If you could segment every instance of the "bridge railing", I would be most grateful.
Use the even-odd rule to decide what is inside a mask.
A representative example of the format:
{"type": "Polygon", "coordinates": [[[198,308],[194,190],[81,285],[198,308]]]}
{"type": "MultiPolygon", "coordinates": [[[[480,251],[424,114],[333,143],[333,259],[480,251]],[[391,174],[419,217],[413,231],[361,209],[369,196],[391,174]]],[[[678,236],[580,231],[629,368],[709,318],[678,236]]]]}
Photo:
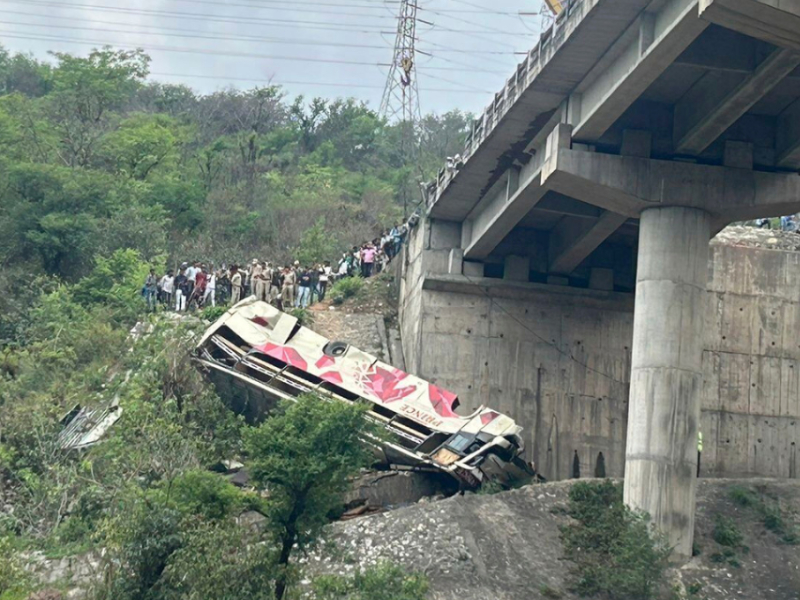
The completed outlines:
{"type": "MultiPolygon", "coordinates": [[[[492,101],[472,124],[466,138],[464,150],[461,159],[463,163],[467,163],[481,145],[491,134],[504,117],[534,80],[565,40],[570,25],[574,26],[584,15],[584,4],[589,4],[591,0],[568,0],[563,11],[556,16],[550,28],[541,34],[537,43],[519,64],[514,73],[506,82],[502,90],[496,93],[492,101]]],[[[440,197],[458,171],[458,165],[451,165],[440,170],[435,183],[435,192],[428,194],[428,207],[432,206],[440,197]]]]}

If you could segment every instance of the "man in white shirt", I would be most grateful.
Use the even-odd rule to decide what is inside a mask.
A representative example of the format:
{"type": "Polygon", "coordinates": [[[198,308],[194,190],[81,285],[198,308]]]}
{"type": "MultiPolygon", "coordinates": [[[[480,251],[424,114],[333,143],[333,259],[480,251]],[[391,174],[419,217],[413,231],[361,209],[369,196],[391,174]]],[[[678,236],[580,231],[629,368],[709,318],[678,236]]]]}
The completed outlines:
{"type": "Polygon", "coordinates": [[[257,260],[252,265],[249,275],[250,293],[256,296],[257,300],[262,300],[266,292],[262,276],[264,268],[257,260]]]}
{"type": "Polygon", "coordinates": [[[209,272],[204,296],[203,299],[203,306],[207,308],[209,299],[212,307],[216,307],[215,300],[215,293],[216,287],[217,273],[212,268],[209,272]]]}
{"type": "Polygon", "coordinates": [[[332,273],[332,269],[329,261],[326,261],[323,266],[319,268],[318,289],[317,291],[318,295],[318,299],[320,302],[324,300],[328,284],[332,273]]]}
{"type": "Polygon", "coordinates": [[[174,287],[174,272],[170,269],[161,279],[159,282],[159,286],[162,296],[161,301],[165,306],[170,307],[172,302],[174,287]]]}
{"type": "Polygon", "coordinates": [[[196,262],[192,265],[188,266],[185,272],[185,275],[189,283],[187,289],[186,302],[191,297],[194,291],[196,281],[197,273],[200,273],[199,263],[196,262]]]}

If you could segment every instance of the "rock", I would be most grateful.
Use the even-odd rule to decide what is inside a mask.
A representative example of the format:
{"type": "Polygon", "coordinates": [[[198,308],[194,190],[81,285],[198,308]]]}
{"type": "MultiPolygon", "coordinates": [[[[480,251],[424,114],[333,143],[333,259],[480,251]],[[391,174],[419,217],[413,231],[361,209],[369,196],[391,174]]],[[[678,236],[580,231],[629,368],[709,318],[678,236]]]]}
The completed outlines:
{"type": "Polygon", "coordinates": [[[28,596],[27,600],[63,600],[64,596],[60,590],[54,589],[44,589],[33,593],[28,596]]]}

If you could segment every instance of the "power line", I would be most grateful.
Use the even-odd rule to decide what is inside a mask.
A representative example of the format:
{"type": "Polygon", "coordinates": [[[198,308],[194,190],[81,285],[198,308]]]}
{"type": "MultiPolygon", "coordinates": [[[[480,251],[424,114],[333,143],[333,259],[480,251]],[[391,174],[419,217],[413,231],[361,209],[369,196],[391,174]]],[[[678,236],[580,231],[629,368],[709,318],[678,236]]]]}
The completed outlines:
{"type": "Polygon", "coordinates": [[[303,25],[312,28],[328,29],[334,31],[346,31],[361,33],[379,33],[380,29],[349,29],[353,27],[360,27],[360,24],[352,23],[337,23],[289,19],[276,19],[253,17],[233,17],[225,15],[206,14],[175,11],[163,11],[144,9],[134,9],[122,7],[113,7],[101,5],[58,2],[43,0],[0,0],[0,2],[8,2],[16,4],[56,7],[71,10],[83,9],[98,10],[104,12],[120,12],[126,14],[135,14],[180,19],[187,19],[205,21],[250,24],[255,23],[280,26],[289,24],[296,25],[303,25]]]}
{"type": "MultiPolygon", "coordinates": [[[[456,9],[460,12],[488,12],[492,14],[502,15],[517,16],[519,15],[519,12],[515,13],[511,12],[505,12],[489,10],[482,6],[466,0],[451,0],[451,1],[480,9],[476,11],[466,11],[462,9],[456,9]]],[[[445,9],[439,9],[442,10],[447,10],[445,9]]]]}
{"type": "MultiPolygon", "coordinates": [[[[258,10],[287,11],[296,12],[298,8],[278,8],[251,3],[247,4],[228,2],[219,2],[212,0],[171,0],[169,1],[214,6],[220,8],[232,7],[254,9],[258,10]]],[[[391,17],[380,15],[373,15],[366,13],[351,13],[339,11],[332,11],[313,9],[314,14],[333,14],[343,16],[353,16],[384,20],[391,19],[391,17]]],[[[383,7],[377,6],[373,7],[369,6],[324,4],[312,2],[302,3],[312,6],[336,6],[361,8],[372,9],[380,9],[383,7]]]]}
{"type": "MultiPolygon", "coordinates": [[[[245,36],[229,36],[207,35],[196,33],[167,33],[142,31],[122,29],[99,29],[91,27],[56,25],[22,22],[6,21],[2,24],[53,29],[65,29],[70,30],[128,34],[197,39],[224,40],[246,42],[266,42],[290,45],[312,45],[336,47],[370,49],[384,49],[384,46],[312,41],[298,41],[276,38],[245,36]]],[[[478,68],[459,61],[429,54],[431,60],[437,60],[464,67],[469,72],[479,72],[491,74],[500,74],[499,72],[478,68]]],[[[95,21],[90,21],[89,23],[102,23],[95,21]]]]}
{"type": "MultiPolygon", "coordinates": [[[[433,78],[439,81],[465,87],[473,91],[483,93],[491,96],[494,92],[487,91],[482,89],[471,86],[462,82],[457,82],[446,78],[439,75],[429,75],[422,70],[418,75],[425,77],[433,78]]],[[[418,68],[420,69],[432,68],[423,66],[418,68]]]]}
{"type": "MultiPolygon", "coordinates": [[[[185,33],[164,33],[157,31],[124,30],[103,28],[103,29],[88,27],[20,22],[4,21],[0,24],[58,29],[142,35],[155,35],[163,37],[172,37],[250,42],[264,42],[291,45],[314,45],[349,48],[386,50],[386,45],[372,45],[314,41],[240,35],[233,36],[219,35],[206,35],[195,29],[167,28],[156,26],[140,25],[139,27],[155,28],[169,32],[187,32],[185,33]]],[[[110,21],[103,21],[79,19],[70,19],[91,24],[126,25],[126,23],[110,21]]],[[[11,12],[0,10],[0,13],[11,12]]]]}
{"type": "MultiPolygon", "coordinates": [[[[236,37],[227,37],[223,39],[240,40],[248,40],[290,44],[295,45],[328,45],[336,47],[348,47],[368,49],[383,49],[392,44],[378,45],[327,42],[323,42],[316,40],[306,40],[294,38],[282,38],[266,36],[254,36],[238,33],[236,37]]],[[[130,22],[92,19],[88,21],[82,17],[68,17],[57,15],[44,15],[40,13],[0,9],[0,14],[5,14],[46,19],[60,21],[68,21],[92,24],[120,26],[130,26],[130,22]]],[[[497,51],[487,50],[474,50],[459,48],[454,48],[431,41],[424,42],[435,47],[437,55],[445,54],[488,55],[511,56],[526,54],[528,52],[497,51]]],[[[207,34],[216,34],[214,30],[180,28],[138,23],[137,27],[152,29],[168,32],[207,34]]],[[[8,24],[12,24],[60,28],[54,25],[46,24],[11,23],[9,20],[8,24]]],[[[425,54],[433,54],[434,51],[427,51],[417,50],[425,54]]],[[[497,64],[507,65],[496,60],[497,64]]]]}
{"type": "MultiPolygon", "coordinates": [[[[385,63],[376,63],[362,61],[326,58],[276,55],[234,51],[230,50],[213,50],[197,48],[185,48],[172,46],[132,44],[124,43],[114,40],[89,40],[70,38],[59,36],[26,32],[17,33],[16,29],[10,32],[0,30],[3,35],[10,38],[45,41],[55,41],[73,44],[94,46],[105,45],[123,48],[138,49],[150,51],[157,51],[250,58],[317,63],[339,64],[359,66],[392,66],[385,63]]],[[[474,72],[474,69],[459,69],[448,67],[438,67],[428,66],[427,70],[474,72]]]]}
{"type": "Polygon", "coordinates": [[[82,40],[57,36],[41,35],[20,35],[16,33],[0,30],[5,37],[34,40],[49,41],[57,41],[85,45],[106,45],[125,48],[171,52],[240,57],[319,63],[340,64],[363,66],[381,66],[380,63],[373,63],[361,61],[355,61],[314,57],[300,57],[252,53],[223,50],[212,50],[193,48],[183,48],[166,46],[130,44],[120,43],[116,41],[82,40]]]}
{"type": "MultiPolygon", "coordinates": [[[[454,16],[449,16],[448,18],[467,24],[480,27],[490,33],[494,33],[511,36],[516,36],[520,35],[525,36],[529,36],[534,35],[530,33],[510,32],[506,30],[503,30],[479,23],[454,16]]],[[[428,10],[431,14],[448,17],[442,11],[428,10]]]]}
{"type": "MultiPolygon", "coordinates": [[[[90,27],[23,22],[5,21],[4,24],[28,27],[36,27],[41,28],[128,34],[134,35],[153,35],[163,37],[173,37],[193,39],[223,40],[245,42],[264,42],[275,44],[370,49],[382,50],[386,46],[376,45],[307,40],[239,35],[210,35],[196,29],[173,28],[147,25],[137,25],[141,27],[160,30],[161,31],[143,31],[139,30],[98,28],[90,27]],[[161,33],[163,31],[171,33],[161,33]]],[[[450,59],[438,55],[440,51],[435,55],[431,52],[424,52],[432,59],[463,67],[469,72],[477,72],[500,75],[500,71],[493,71],[477,67],[454,59],[450,59]]],[[[87,24],[112,25],[127,25],[127,23],[117,21],[91,20],[87,24]]],[[[20,14],[32,16],[40,16],[22,12],[0,10],[0,13],[20,14]]],[[[87,23],[86,19],[72,18],[65,19],[87,23]]],[[[506,66],[507,65],[499,61],[491,61],[506,66]]]]}
{"type": "MultiPolygon", "coordinates": [[[[370,89],[384,89],[384,86],[380,85],[359,84],[340,82],[335,82],[268,80],[257,78],[238,77],[197,74],[151,72],[150,76],[165,77],[192,78],[262,83],[272,85],[310,85],[324,87],[336,87],[370,89]]],[[[476,90],[451,88],[447,89],[443,88],[426,88],[426,92],[445,93],[456,93],[485,94],[490,92],[483,90],[476,90]]]]}

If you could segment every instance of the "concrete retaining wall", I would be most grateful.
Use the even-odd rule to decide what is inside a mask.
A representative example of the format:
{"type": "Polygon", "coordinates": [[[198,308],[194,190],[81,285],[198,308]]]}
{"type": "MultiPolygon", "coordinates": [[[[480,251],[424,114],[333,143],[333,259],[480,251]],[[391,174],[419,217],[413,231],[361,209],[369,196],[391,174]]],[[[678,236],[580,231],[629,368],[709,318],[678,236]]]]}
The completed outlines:
{"type": "MultiPolygon", "coordinates": [[[[484,403],[511,415],[524,426],[529,455],[549,479],[570,478],[578,467],[582,476],[623,476],[634,296],[628,294],[481,278],[475,279],[447,273],[449,249],[458,245],[456,232],[438,231],[425,221],[412,235],[404,257],[404,274],[401,284],[400,316],[407,370],[459,394],[463,415],[484,403]]],[[[703,364],[705,376],[702,427],[705,441],[702,474],[724,477],[752,476],[797,477],[797,421],[800,417],[800,253],[712,244],[707,314],[708,322],[703,364]]]]}

